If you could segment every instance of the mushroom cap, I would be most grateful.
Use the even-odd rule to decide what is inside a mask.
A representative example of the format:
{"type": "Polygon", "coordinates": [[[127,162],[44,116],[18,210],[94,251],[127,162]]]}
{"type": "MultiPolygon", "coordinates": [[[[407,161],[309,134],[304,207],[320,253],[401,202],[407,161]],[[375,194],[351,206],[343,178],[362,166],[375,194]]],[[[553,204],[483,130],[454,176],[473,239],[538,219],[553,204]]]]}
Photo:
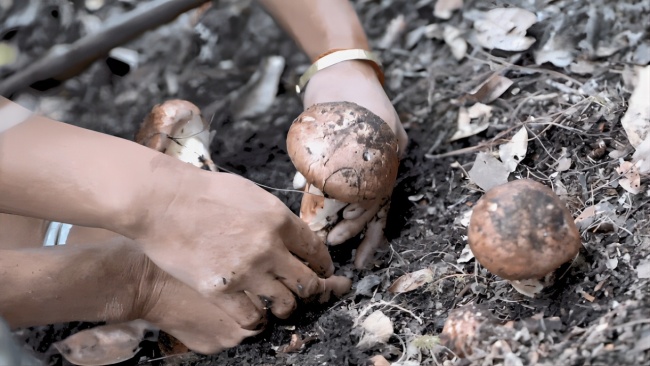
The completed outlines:
{"type": "Polygon", "coordinates": [[[200,120],[206,130],[209,130],[209,125],[202,116],[200,109],[192,103],[184,100],[177,99],[173,99],[154,106],[151,111],[145,118],[135,136],[135,142],[153,149],[164,153],[172,140],[167,137],[182,137],[180,131],[186,124],[192,120],[200,120]]]}
{"type": "Polygon", "coordinates": [[[287,147],[290,158],[298,171],[327,197],[348,203],[377,199],[389,196],[395,183],[399,163],[397,138],[386,122],[366,108],[350,102],[331,102],[314,105],[308,108],[293,122],[287,137],[287,147]]]}
{"type": "Polygon", "coordinates": [[[580,235],[571,214],[556,194],[545,185],[528,179],[522,179],[509,182],[491,189],[478,201],[473,210],[469,225],[468,236],[469,245],[477,261],[491,272],[505,279],[512,280],[540,279],[574,258],[578,253],[581,246],[580,235]]]}

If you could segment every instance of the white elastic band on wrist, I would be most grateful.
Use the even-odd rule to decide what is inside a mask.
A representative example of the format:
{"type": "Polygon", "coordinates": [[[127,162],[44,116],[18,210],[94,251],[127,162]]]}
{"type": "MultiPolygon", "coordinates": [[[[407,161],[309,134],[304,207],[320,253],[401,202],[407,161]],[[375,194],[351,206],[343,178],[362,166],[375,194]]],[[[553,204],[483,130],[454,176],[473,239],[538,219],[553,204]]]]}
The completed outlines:
{"type": "Polygon", "coordinates": [[[49,223],[45,236],[43,243],[43,246],[48,246],[65,245],[71,229],[73,225],[64,223],[56,222],[54,221],[49,223]]]}

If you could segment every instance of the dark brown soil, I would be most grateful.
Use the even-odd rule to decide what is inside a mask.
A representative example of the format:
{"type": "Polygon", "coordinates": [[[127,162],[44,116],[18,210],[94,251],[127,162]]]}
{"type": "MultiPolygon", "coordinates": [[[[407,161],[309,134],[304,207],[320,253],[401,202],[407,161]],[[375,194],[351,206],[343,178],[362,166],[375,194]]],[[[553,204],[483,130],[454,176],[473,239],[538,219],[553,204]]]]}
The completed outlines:
{"type": "MultiPolygon", "coordinates": [[[[383,38],[392,19],[403,15],[406,29],[389,48],[379,51],[386,67],[388,91],[411,138],[407,157],[402,161],[387,228],[389,248],[379,255],[372,270],[356,272],[349,263],[354,242],[332,250],[340,272],[355,279],[355,291],[341,300],[323,306],[305,305],[289,320],[275,322],[266,332],[238,347],[213,356],[191,355],[154,360],[161,355],[153,344],[145,347],[138,360],[124,364],[235,365],[366,365],[370,356],[381,354],[396,365],[650,365],[650,279],[639,278],[637,270],[650,254],[647,177],[642,180],[643,192],[632,196],[617,184],[619,160],[608,155],[615,150],[627,151],[621,158],[629,160],[633,151],[620,124],[632,89],[628,79],[633,64],[648,64],[650,6],[644,1],[497,1],[487,2],[469,1],[446,22],[433,16],[434,1],[385,1],[354,1],[374,45],[383,38]],[[511,286],[471,260],[457,261],[467,244],[466,229],[461,220],[483,192],[466,177],[478,151],[494,151],[525,123],[530,137],[527,154],[510,179],[528,177],[553,187],[576,217],[587,206],[602,202],[610,203],[602,226],[580,227],[585,248],[578,262],[538,299],[529,299],[513,291],[511,286]],[[541,20],[528,31],[541,45],[557,27],[577,59],[589,63],[593,70],[579,74],[576,68],[534,64],[534,49],[517,53],[491,52],[470,44],[467,57],[457,62],[443,41],[409,33],[433,23],[453,25],[468,37],[472,28],[472,12],[501,6],[518,6],[536,12],[541,20]],[[482,133],[450,143],[444,142],[454,132],[460,99],[496,69],[515,83],[493,103],[491,126],[482,133]],[[468,359],[456,359],[437,339],[450,311],[468,303],[481,303],[504,324],[482,329],[477,351],[468,359]],[[370,306],[383,311],[394,323],[394,334],[387,343],[362,351],[357,346],[361,333],[352,327],[360,314],[370,306]],[[386,290],[398,276],[424,268],[433,270],[434,280],[412,292],[396,295],[386,290]],[[274,351],[288,342],[294,333],[317,338],[299,352],[286,354],[274,351]],[[573,162],[568,170],[556,173],[556,162],[564,149],[573,162]],[[585,45],[615,47],[615,52],[602,57],[585,45]],[[599,139],[605,143],[604,151],[598,149],[599,139]]],[[[272,188],[290,188],[294,170],[286,153],[285,135],[293,119],[301,112],[301,103],[293,91],[294,81],[308,60],[256,4],[249,1],[218,1],[203,17],[198,28],[184,28],[177,22],[147,34],[126,46],[140,53],[139,66],[120,77],[101,60],[80,75],[48,91],[24,90],[12,98],[59,120],[129,139],[153,105],[171,97],[190,100],[208,112],[218,133],[212,147],[216,164],[272,188]],[[249,120],[234,120],[221,100],[245,84],[264,56],[283,55],[287,63],[278,95],[269,112],[249,120]]],[[[105,8],[93,15],[82,9],[78,16],[65,16],[71,5],[55,0],[42,2],[37,20],[13,29],[0,25],[0,36],[14,39],[28,56],[24,62],[43,53],[51,45],[76,39],[81,23],[129,8],[130,2],[106,1],[105,8]]],[[[48,348],[52,343],[89,324],[68,324],[41,328],[29,334],[29,342],[55,366],[64,362],[48,348]]],[[[271,190],[297,213],[300,195],[271,190]]]]}

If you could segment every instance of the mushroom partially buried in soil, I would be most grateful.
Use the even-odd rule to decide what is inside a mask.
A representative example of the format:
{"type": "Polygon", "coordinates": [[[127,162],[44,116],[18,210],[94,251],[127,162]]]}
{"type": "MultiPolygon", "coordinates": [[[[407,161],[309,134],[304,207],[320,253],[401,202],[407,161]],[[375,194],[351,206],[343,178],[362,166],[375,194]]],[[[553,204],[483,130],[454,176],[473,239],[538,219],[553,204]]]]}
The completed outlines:
{"type": "Polygon", "coordinates": [[[553,283],[558,269],[575,258],[582,246],[579,232],[570,213],[558,196],[547,186],[529,179],[520,179],[492,188],[475,205],[470,221],[468,233],[469,245],[477,261],[492,273],[509,281],[518,292],[533,298],[545,287],[553,283]]]}
{"type": "Polygon", "coordinates": [[[301,218],[309,224],[313,231],[328,230],[336,221],[340,210],[348,204],[365,202],[389,198],[396,180],[399,162],[397,138],[386,122],[366,108],[351,102],[331,102],[314,105],[308,108],[293,122],[287,137],[287,147],[290,158],[298,171],[304,178],[303,184],[293,184],[297,188],[305,187],[306,194],[301,205],[301,218]]]}

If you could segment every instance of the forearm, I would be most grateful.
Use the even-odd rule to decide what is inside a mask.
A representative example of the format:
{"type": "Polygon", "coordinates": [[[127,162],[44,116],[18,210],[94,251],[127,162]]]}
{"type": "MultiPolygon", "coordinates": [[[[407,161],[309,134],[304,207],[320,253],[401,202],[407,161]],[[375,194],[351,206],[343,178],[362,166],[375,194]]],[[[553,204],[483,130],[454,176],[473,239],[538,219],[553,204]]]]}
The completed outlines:
{"type": "MultiPolygon", "coordinates": [[[[0,212],[8,213],[59,221],[86,226],[105,228],[128,236],[147,215],[142,214],[145,208],[154,207],[146,204],[145,200],[156,197],[153,201],[164,206],[167,202],[159,202],[167,196],[174,196],[160,190],[175,185],[160,185],[161,179],[168,182],[183,175],[176,171],[183,171],[184,165],[172,158],[132,142],[59,122],[35,114],[21,122],[3,131],[0,127],[0,212]]],[[[7,108],[0,108],[0,125],[11,125],[15,115],[4,113],[7,108]]],[[[2,98],[0,104],[10,102],[2,98]]]]}
{"type": "Polygon", "coordinates": [[[260,0],[260,2],[275,19],[295,41],[309,57],[313,61],[320,55],[328,50],[342,48],[355,48],[368,49],[368,41],[357,14],[348,0],[260,0]]]}
{"type": "Polygon", "coordinates": [[[12,250],[0,250],[0,315],[6,319],[12,328],[72,321],[116,321],[127,320],[132,317],[140,283],[137,274],[143,272],[137,268],[145,263],[146,258],[142,252],[126,238],[119,238],[106,245],[97,243],[85,245],[81,247],[65,247],[12,250]]]}

